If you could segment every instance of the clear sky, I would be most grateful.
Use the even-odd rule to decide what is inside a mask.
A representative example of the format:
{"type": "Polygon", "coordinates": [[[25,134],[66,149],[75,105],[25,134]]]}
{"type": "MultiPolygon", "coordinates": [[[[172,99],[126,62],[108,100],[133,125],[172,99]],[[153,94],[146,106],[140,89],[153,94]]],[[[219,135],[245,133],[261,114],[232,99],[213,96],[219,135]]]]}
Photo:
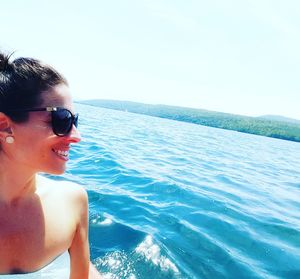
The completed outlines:
{"type": "Polygon", "coordinates": [[[128,100],[147,103],[186,106],[245,115],[257,116],[267,114],[275,114],[300,119],[300,2],[296,0],[136,0],[87,0],[83,1],[43,0],[2,0],[0,7],[0,49],[8,51],[17,51],[15,56],[33,56],[51,64],[66,76],[70,83],[74,99],[107,99],[128,100]]]}

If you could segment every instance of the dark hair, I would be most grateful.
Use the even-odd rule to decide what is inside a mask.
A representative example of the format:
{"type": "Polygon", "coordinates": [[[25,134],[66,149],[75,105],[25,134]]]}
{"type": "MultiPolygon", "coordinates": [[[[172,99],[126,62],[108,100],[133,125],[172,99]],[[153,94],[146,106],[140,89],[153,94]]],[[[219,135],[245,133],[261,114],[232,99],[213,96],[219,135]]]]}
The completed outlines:
{"type": "Polygon", "coordinates": [[[42,102],[41,93],[46,92],[57,85],[62,84],[69,85],[63,76],[50,66],[41,62],[41,61],[31,58],[18,58],[11,62],[9,60],[12,55],[6,55],[0,52],[0,111],[3,112],[15,122],[26,122],[28,119],[28,112],[9,112],[9,110],[18,109],[31,108],[38,107],[42,102]]]}

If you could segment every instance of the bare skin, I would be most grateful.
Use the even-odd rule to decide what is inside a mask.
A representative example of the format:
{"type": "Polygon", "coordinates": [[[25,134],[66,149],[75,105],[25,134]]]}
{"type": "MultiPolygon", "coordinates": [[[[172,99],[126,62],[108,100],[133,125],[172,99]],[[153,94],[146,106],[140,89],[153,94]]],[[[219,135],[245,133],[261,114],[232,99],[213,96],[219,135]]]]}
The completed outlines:
{"type": "MultiPolygon", "coordinates": [[[[35,112],[30,114],[29,120],[25,123],[18,124],[13,122],[4,114],[0,112],[0,140],[1,144],[0,161],[0,274],[20,273],[37,271],[48,264],[65,251],[69,250],[71,267],[70,279],[101,278],[99,273],[91,264],[89,260],[88,227],[88,203],[86,191],[77,184],[67,182],[58,182],[39,176],[39,171],[54,174],[60,174],[64,172],[68,158],[60,156],[57,152],[59,150],[66,151],[70,150],[70,144],[80,142],[80,136],[74,125],[70,134],[61,138],[54,134],[49,124],[50,116],[49,112],[35,112]],[[8,135],[14,137],[14,143],[8,145],[4,140],[8,135]]],[[[59,85],[54,88],[50,94],[43,94],[44,106],[61,106],[73,111],[72,101],[67,86],[59,85]]]]}

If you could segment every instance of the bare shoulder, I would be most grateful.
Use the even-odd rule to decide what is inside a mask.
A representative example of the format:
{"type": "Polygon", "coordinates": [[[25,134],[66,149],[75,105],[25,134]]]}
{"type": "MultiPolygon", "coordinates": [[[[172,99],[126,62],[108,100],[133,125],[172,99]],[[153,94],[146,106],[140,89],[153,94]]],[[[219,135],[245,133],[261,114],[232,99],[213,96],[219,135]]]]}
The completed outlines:
{"type": "Polygon", "coordinates": [[[42,188],[44,188],[40,190],[49,190],[50,187],[52,191],[70,192],[78,195],[82,195],[86,194],[86,192],[84,188],[80,185],[74,182],[68,181],[61,181],[55,180],[39,175],[37,177],[38,185],[42,188]]]}
{"type": "Polygon", "coordinates": [[[52,200],[56,199],[57,202],[61,201],[66,202],[70,205],[76,206],[76,208],[87,207],[88,199],[86,190],[80,185],[76,183],[69,181],[59,181],[48,178],[40,175],[37,177],[39,188],[38,190],[41,195],[46,196],[52,200]]]}

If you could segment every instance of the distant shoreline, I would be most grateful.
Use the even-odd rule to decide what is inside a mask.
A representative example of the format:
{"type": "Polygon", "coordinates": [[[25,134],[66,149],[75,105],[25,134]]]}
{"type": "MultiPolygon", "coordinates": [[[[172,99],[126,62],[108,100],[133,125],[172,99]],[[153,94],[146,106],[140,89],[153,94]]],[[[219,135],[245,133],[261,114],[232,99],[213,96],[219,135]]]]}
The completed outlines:
{"type": "Polygon", "coordinates": [[[252,117],[230,114],[199,109],[162,105],[153,105],[134,102],[96,99],[92,100],[76,101],[76,103],[84,104],[99,107],[130,112],[175,120],[197,124],[207,126],[246,133],[264,136],[297,142],[300,142],[300,121],[278,116],[252,117]]]}

